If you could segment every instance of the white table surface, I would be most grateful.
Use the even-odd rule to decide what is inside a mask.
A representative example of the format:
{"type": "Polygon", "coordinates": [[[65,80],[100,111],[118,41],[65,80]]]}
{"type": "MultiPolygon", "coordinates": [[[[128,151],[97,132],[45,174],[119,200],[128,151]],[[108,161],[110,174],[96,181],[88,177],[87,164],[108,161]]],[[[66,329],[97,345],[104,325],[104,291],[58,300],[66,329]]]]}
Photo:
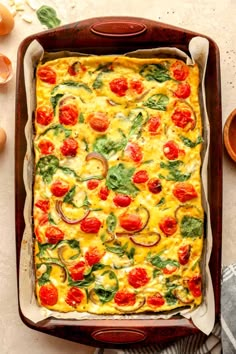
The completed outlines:
{"type": "MultiPolygon", "coordinates": [[[[18,314],[16,279],[14,206],[15,195],[14,186],[14,134],[15,116],[14,112],[15,94],[15,78],[17,49],[21,41],[29,35],[44,30],[34,13],[25,5],[25,13],[31,13],[33,20],[31,24],[24,22],[19,13],[15,18],[15,27],[11,34],[0,38],[0,52],[8,56],[12,61],[14,69],[14,78],[6,85],[0,86],[0,125],[7,131],[7,144],[5,149],[0,155],[0,222],[1,228],[0,241],[0,354],[7,354],[88,354],[94,352],[94,348],[77,344],[31,330],[22,323],[18,314]]],[[[147,18],[195,31],[207,35],[216,41],[220,49],[221,59],[222,94],[223,114],[223,124],[229,114],[236,106],[236,32],[235,28],[236,8],[236,0],[167,0],[163,1],[157,0],[148,0],[144,1],[132,0],[121,1],[115,0],[46,0],[48,1],[38,0],[38,4],[45,4],[53,6],[57,11],[58,17],[62,20],[62,24],[99,16],[129,15],[147,18]]],[[[236,166],[224,151],[224,158],[223,165],[224,169],[223,208],[223,263],[227,265],[236,261],[236,226],[235,222],[236,206],[236,190],[235,186],[236,174],[236,166]]],[[[7,6],[9,1],[0,1],[7,6]]]]}

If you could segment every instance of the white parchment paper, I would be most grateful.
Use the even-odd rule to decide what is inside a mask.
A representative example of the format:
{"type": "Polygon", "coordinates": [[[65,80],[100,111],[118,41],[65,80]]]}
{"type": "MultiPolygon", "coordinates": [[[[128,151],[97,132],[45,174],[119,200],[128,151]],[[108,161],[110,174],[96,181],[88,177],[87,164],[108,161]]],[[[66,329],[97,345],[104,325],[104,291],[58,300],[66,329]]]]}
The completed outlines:
{"type": "Polygon", "coordinates": [[[95,315],[87,313],[69,312],[71,313],[62,313],[51,311],[39,306],[36,299],[34,290],[35,286],[33,254],[32,200],[33,170],[34,165],[33,148],[33,137],[32,114],[35,109],[35,85],[34,70],[37,64],[42,57],[46,58],[50,60],[56,58],[66,56],[80,56],[86,54],[68,52],[48,53],[44,56],[44,50],[38,42],[34,41],[29,45],[24,58],[24,69],[27,101],[28,117],[27,123],[25,127],[25,132],[27,143],[27,150],[24,162],[23,175],[26,192],[26,198],[24,210],[25,230],[23,235],[20,256],[19,287],[19,293],[20,307],[24,316],[35,323],[39,322],[47,318],[82,320],[87,319],[120,319],[118,320],[127,319],[157,319],[162,318],[167,319],[177,314],[192,320],[196,327],[206,334],[210,333],[214,325],[215,319],[215,308],[213,288],[209,268],[209,263],[212,247],[212,237],[209,206],[207,200],[207,171],[210,128],[206,108],[206,104],[204,82],[208,56],[209,44],[206,38],[199,37],[194,37],[189,44],[189,48],[190,56],[176,48],[163,48],[144,50],[139,50],[124,54],[129,56],[145,58],[169,56],[183,59],[188,65],[192,65],[195,61],[199,66],[201,75],[201,85],[200,92],[201,112],[203,124],[204,144],[202,155],[202,200],[207,222],[207,234],[204,240],[202,263],[203,287],[203,302],[197,309],[190,311],[189,309],[172,311],[167,314],[145,314],[107,315],[95,315]]]}

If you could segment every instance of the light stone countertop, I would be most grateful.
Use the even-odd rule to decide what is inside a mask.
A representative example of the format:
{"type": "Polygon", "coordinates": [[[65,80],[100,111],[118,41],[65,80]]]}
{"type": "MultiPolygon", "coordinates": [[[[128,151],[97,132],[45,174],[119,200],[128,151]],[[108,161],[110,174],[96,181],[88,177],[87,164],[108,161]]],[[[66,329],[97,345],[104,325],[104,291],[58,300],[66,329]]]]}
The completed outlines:
{"type": "MultiPolygon", "coordinates": [[[[37,19],[34,12],[30,12],[26,4],[24,13],[31,13],[33,20],[31,24],[24,22],[18,12],[15,21],[15,27],[11,34],[0,38],[0,51],[6,55],[12,60],[14,69],[14,77],[6,86],[0,86],[0,125],[6,130],[8,138],[6,148],[0,155],[0,222],[1,228],[0,251],[0,354],[87,354],[95,352],[93,348],[66,341],[31,330],[22,323],[18,314],[16,279],[14,208],[15,193],[14,188],[14,168],[15,80],[17,48],[22,40],[29,35],[40,31],[44,29],[37,19]]],[[[97,16],[133,16],[147,18],[184,28],[204,34],[212,38],[219,45],[221,56],[222,96],[223,116],[223,124],[229,114],[236,106],[236,31],[234,26],[236,15],[236,1],[230,0],[167,0],[163,1],[153,0],[142,1],[132,0],[123,1],[113,0],[75,0],[71,1],[55,0],[38,0],[39,4],[48,4],[55,8],[63,24],[97,16]]],[[[236,225],[234,224],[236,211],[236,191],[234,179],[236,180],[236,166],[224,151],[223,228],[223,263],[226,265],[236,261],[236,225]]],[[[0,1],[7,6],[8,1],[0,1]]]]}

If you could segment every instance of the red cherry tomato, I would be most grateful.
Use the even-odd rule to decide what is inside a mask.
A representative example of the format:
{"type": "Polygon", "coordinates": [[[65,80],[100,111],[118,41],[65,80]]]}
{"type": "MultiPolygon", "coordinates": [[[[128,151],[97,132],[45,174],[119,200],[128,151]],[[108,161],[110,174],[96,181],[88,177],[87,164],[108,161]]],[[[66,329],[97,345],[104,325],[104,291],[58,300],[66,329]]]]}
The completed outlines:
{"type": "Polygon", "coordinates": [[[48,216],[49,215],[45,214],[43,215],[38,219],[39,223],[37,223],[41,226],[45,225],[48,221],[48,216]]]}
{"type": "Polygon", "coordinates": [[[177,267],[177,266],[172,265],[168,264],[165,268],[162,269],[163,273],[167,275],[170,274],[174,273],[178,268],[177,267]]]}
{"type": "Polygon", "coordinates": [[[178,182],[180,183],[176,183],[173,189],[173,193],[176,198],[181,202],[183,203],[198,197],[198,194],[195,189],[193,185],[187,182],[178,182]]]}
{"type": "Polygon", "coordinates": [[[85,254],[85,258],[89,266],[91,266],[99,262],[100,261],[104,254],[104,252],[102,252],[96,247],[90,247],[86,253],[85,254]]]}
{"type": "Polygon", "coordinates": [[[69,268],[69,272],[72,279],[72,280],[77,281],[83,280],[84,278],[84,274],[86,267],[86,266],[84,261],[80,261],[73,266],[69,268]]]}
{"type": "Polygon", "coordinates": [[[188,109],[184,109],[176,108],[174,112],[171,117],[172,120],[177,127],[184,128],[190,123],[193,123],[192,113],[188,109]]]}
{"type": "Polygon", "coordinates": [[[164,297],[159,293],[158,292],[154,295],[151,295],[147,297],[147,304],[151,307],[160,307],[164,305],[165,301],[164,297]]]}
{"type": "Polygon", "coordinates": [[[201,288],[201,276],[195,276],[191,278],[188,281],[188,286],[190,291],[194,297],[198,297],[201,296],[202,293],[201,288]]]}
{"type": "Polygon", "coordinates": [[[74,287],[70,288],[67,294],[65,301],[67,304],[73,307],[76,307],[76,305],[80,304],[84,298],[85,297],[83,292],[78,288],[77,287],[74,287]]]}
{"type": "Polygon", "coordinates": [[[160,179],[154,178],[153,178],[148,181],[148,188],[151,193],[156,194],[160,193],[162,191],[162,187],[160,179]]]}
{"type": "Polygon", "coordinates": [[[109,121],[107,116],[105,113],[101,112],[96,112],[89,114],[89,115],[87,119],[89,124],[92,129],[98,132],[104,132],[108,129],[109,125],[109,121]]]}
{"type": "Polygon", "coordinates": [[[149,120],[148,121],[148,131],[153,135],[157,134],[159,128],[161,124],[160,117],[161,116],[157,115],[155,116],[151,116],[149,120]]]}
{"type": "Polygon", "coordinates": [[[53,284],[49,283],[40,287],[39,294],[41,305],[46,306],[52,306],[56,304],[58,300],[58,291],[56,287],[53,284]]]}
{"type": "Polygon", "coordinates": [[[50,201],[48,200],[38,200],[35,204],[35,206],[42,210],[43,212],[47,213],[49,211],[50,207],[50,201]]]}
{"type": "Polygon", "coordinates": [[[116,94],[116,95],[121,97],[124,96],[125,96],[126,92],[128,89],[128,83],[126,78],[120,77],[122,78],[117,78],[112,80],[109,85],[112,92],[116,94]]]}
{"type": "Polygon", "coordinates": [[[181,246],[178,251],[178,255],[179,263],[182,265],[186,265],[188,263],[190,256],[191,246],[187,244],[182,246],[181,246]]]}
{"type": "Polygon", "coordinates": [[[126,207],[130,205],[131,201],[131,200],[130,196],[121,194],[117,194],[119,195],[116,195],[113,199],[114,204],[117,206],[122,207],[126,207]]]}
{"type": "Polygon", "coordinates": [[[131,89],[135,91],[137,94],[141,94],[142,93],[144,89],[144,85],[143,85],[142,81],[133,79],[133,80],[130,81],[130,85],[131,89]]]}
{"type": "Polygon", "coordinates": [[[128,143],[127,148],[126,146],[125,152],[128,156],[131,159],[135,162],[140,162],[142,160],[143,156],[141,148],[137,143],[133,142],[132,143],[128,143]]]}
{"type": "Polygon", "coordinates": [[[115,303],[119,306],[133,306],[135,304],[136,300],[136,295],[133,293],[129,292],[126,290],[119,290],[115,295],[114,299],[115,303]]]}
{"type": "Polygon", "coordinates": [[[80,226],[81,230],[86,233],[98,233],[100,229],[101,225],[102,224],[100,220],[95,217],[89,217],[91,218],[86,218],[81,221],[80,226]]]}
{"type": "Polygon", "coordinates": [[[179,81],[183,81],[188,77],[189,73],[189,69],[187,65],[182,62],[177,60],[177,61],[172,64],[170,68],[171,73],[174,78],[175,79],[179,81]]]}
{"type": "Polygon", "coordinates": [[[140,170],[138,171],[134,174],[132,180],[133,178],[133,182],[138,184],[139,183],[143,183],[147,182],[149,178],[148,174],[146,170],[140,170]]]}
{"type": "Polygon", "coordinates": [[[129,284],[135,288],[138,288],[143,286],[147,284],[148,283],[150,278],[148,276],[147,271],[143,268],[135,268],[131,270],[128,275],[128,280],[129,284]]]}
{"type": "Polygon", "coordinates": [[[37,108],[36,115],[36,121],[37,123],[45,126],[51,123],[54,117],[53,110],[51,107],[47,106],[41,106],[37,108]]]}
{"type": "Polygon", "coordinates": [[[138,231],[142,226],[142,222],[141,217],[135,214],[122,214],[119,219],[121,227],[128,231],[138,231]]]}
{"type": "Polygon", "coordinates": [[[60,148],[61,152],[64,156],[68,156],[73,157],[76,155],[78,147],[78,142],[73,138],[67,138],[63,141],[63,144],[60,148]]]}
{"type": "Polygon", "coordinates": [[[169,159],[170,160],[174,160],[178,158],[179,154],[179,148],[177,144],[174,141],[170,140],[163,146],[163,150],[165,157],[169,159]]]}
{"type": "Polygon", "coordinates": [[[61,124],[68,125],[74,125],[78,122],[78,118],[79,112],[77,108],[74,104],[67,104],[69,105],[64,105],[60,107],[59,112],[59,120],[61,124]]]}
{"type": "Polygon", "coordinates": [[[39,149],[40,149],[41,153],[47,155],[52,153],[55,147],[53,143],[50,140],[44,139],[40,141],[38,145],[39,149]]]}
{"type": "Polygon", "coordinates": [[[55,244],[62,240],[63,240],[64,236],[64,232],[57,227],[55,226],[50,226],[46,228],[45,234],[47,238],[49,243],[51,244],[55,244]]]}
{"type": "Polygon", "coordinates": [[[51,186],[50,191],[51,189],[52,194],[57,197],[61,197],[65,195],[69,190],[69,185],[67,183],[60,181],[55,181],[51,186]]]}
{"type": "Polygon", "coordinates": [[[47,66],[44,66],[40,68],[39,69],[37,73],[37,74],[41,81],[51,84],[55,84],[56,82],[56,73],[51,67],[47,66]]]}
{"type": "Polygon", "coordinates": [[[177,230],[177,222],[175,218],[171,217],[166,217],[162,219],[162,220],[159,224],[159,226],[161,230],[166,236],[170,236],[174,234],[177,230]]]}
{"type": "Polygon", "coordinates": [[[105,199],[106,201],[110,192],[108,188],[105,186],[104,186],[102,187],[101,188],[99,192],[99,195],[100,199],[105,201],[105,199]]]}
{"type": "Polygon", "coordinates": [[[89,180],[87,183],[87,187],[89,190],[93,190],[97,188],[99,184],[99,181],[97,180],[89,180]]]}
{"type": "Polygon", "coordinates": [[[179,98],[185,99],[190,96],[191,90],[190,85],[187,83],[180,83],[177,88],[177,89],[174,93],[175,96],[179,98]]]}

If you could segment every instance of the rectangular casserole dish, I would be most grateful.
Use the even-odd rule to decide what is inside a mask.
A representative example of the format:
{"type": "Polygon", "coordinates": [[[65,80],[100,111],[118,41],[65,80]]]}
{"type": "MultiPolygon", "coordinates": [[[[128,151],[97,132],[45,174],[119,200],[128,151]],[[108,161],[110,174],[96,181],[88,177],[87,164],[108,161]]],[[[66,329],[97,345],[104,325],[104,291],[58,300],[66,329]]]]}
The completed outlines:
{"type": "MultiPolygon", "coordinates": [[[[24,130],[27,117],[26,97],[25,93],[23,65],[24,55],[30,43],[35,39],[49,52],[64,50],[77,51],[98,54],[120,54],[137,49],[155,48],[167,46],[179,48],[187,53],[189,40],[199,34],[144,19],[125,17],[121,18],[115,17],[97,18],[84,21],[34,35],[27,38],[23,41],[19,49],[18,54],[16,105],[16,184],[16,228],[17,264],[19,270],[19,259],[21,243],[24,227],[23,213],[25,197],[23,178],[23,162],[25,157],[26,145],[24,130]]],[[[167,320],[144,320],[140,321],[134,320],[84,320],[80,321],[52,319],[48,319],[40,323],[34,324],[24,317],[19,307],[20,314],[24,323],[30,327],[40,331],[88,345],[109,347],[126,346],[130,343],[137,343],[131,346],[145,345],[162,341],[173,340],[181,336],[191,334],[198,331],[190,321],[181,317],[173,317],[167,320]]],[[[215,295],[216,319],[220,313],[220,282],[221,260],[221,240],[222,168],[221,119],[220,73],[219,62],[219,54],[217,46],[211,39],[207,38],[210,46],[209,57],[206,74],[206,99],[211,131],[211,142],[210,146],[208,199],[210,207],[214,242],[210,265],[214,265],[214,271],[211,272],[215,295]],[[212,92],[212,84],[216,90],[212,92]],[[218,159],[214,158],[217,153],[218,159]]]]}

